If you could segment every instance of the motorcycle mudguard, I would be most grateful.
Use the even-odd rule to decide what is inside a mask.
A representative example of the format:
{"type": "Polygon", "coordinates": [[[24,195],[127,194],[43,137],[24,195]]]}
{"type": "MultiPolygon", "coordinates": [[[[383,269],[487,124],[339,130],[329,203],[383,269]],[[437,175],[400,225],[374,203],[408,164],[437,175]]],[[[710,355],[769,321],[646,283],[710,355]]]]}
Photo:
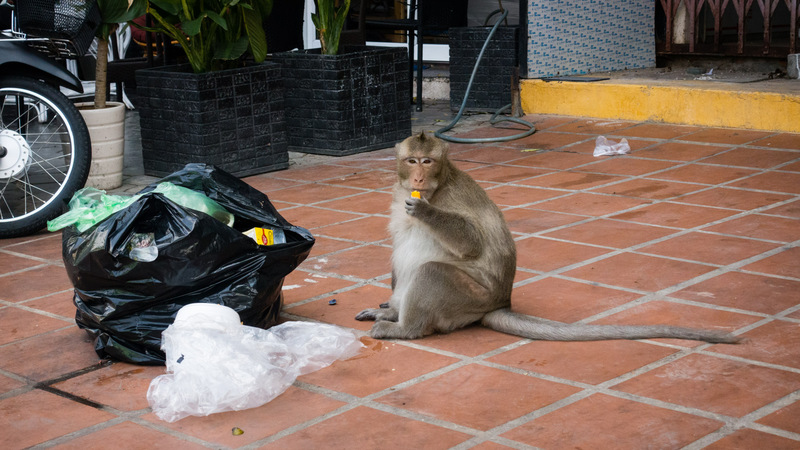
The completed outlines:
{"type": "Polygon", "coordinates": [[[17,73],[35,78],[42,78],[80,93],[84,92],[81,81],[75,76],[63,67],[32,49],[28,48],[23,42],[7,41],[0,40],[0,73],[7,74],[17,73]],[[9,70],[8,66],[15,65],[15,70],[9,70]]]}

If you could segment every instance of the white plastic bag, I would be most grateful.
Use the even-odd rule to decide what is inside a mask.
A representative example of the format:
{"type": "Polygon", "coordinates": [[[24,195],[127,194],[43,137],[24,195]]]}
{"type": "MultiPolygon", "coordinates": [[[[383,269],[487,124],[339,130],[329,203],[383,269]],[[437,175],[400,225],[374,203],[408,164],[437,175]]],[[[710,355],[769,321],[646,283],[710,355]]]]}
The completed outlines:
{"type": "Polygon", "coordinates": [[[598,136],[596,140],[596,146],[593,154],[595,157],[613,155],[619,155],[629,153],[631,149],[628,143],[627,139],[623,138],[619,143],[614,143],[603,136],[598,136]]]}
{"type": "Polygon", "coordinates": [[[203,416],[218,412],[241,410],[260,406],[270,401],[285,391],[299,375],[312,372],[327,366],[337,359],[344,359],[354,356],[363,346],[352,332],[332,325],[301,322],[288,322],[266,330],[241,325],[238,314],[232,309],[221,305],[198,303],[185,306],[179,311],[175,320],[163,333],[161,349],[165,351],[167,373],[155,378],[151,383],[147,393],[148,402],[158,417],[168,422],[173,422],[190,415],[203,416]]]}

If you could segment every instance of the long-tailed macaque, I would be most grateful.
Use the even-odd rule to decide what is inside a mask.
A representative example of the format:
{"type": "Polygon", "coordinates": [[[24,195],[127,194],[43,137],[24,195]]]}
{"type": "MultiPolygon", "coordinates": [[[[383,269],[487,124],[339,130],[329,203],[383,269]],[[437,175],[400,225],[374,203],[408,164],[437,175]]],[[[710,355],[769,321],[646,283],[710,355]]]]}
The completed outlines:
{"type": "Polygon", "coordinates": [[[411,137],[396,146],[398,180],[394,186],[389,227],[393,238],[392,271],[392,294],[388,303],[378,308],[365,310],[356,315],[356,320],[376,320],[369,334],[375,338],[415,339],[437,332],[448,332],[478,322],[494,330],[531,339],[571,341],[617,339],[672,338],[699,340],[716,343],[735,343],[739,338],[724,332],[692,329],[661,325],[651,326],[629,326],[566,324],[515,313],[510,310],[512,288],[516,267],[516,247],[502,214],[483,189],[467,174],[453,166],[447,157],[448,147],[444,141],[422,133],[411,137]],[[421,199],[411,196],[413,191],[419,191],[421,199]]]}

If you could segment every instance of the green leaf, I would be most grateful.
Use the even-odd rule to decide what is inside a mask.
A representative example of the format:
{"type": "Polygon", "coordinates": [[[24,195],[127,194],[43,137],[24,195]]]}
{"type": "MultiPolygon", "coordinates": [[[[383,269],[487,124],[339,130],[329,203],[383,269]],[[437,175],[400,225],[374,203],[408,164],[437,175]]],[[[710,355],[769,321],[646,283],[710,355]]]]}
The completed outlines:
{"type": "Polygon", "coordinates": [[[205,13],[207,17],[214,21],[216,23],[225,30],[228,30],[228,24],[226,20],[218,14],[216,12],[210,11],[206,11],[205,13]]]}
{"type": "Polygon", "coordinates": [[[147,0],[151,3],[156,7],[160,9],[168,14],[173,15],[179,15],[182,11],[182,6],[180,0],[147,0]]]}
{"type": "Polygon", "coordinates": [[[244,36],[234,42],[226,42],[218,43],[215,49],[214,56],[215,59],[228,60],[235,60],[242,56],[247,50],[249,44],[246,36],[244,36]]]}
{"type": "Polygon", "coordinates": [[[200,16],[193,20],[187,21],[182,23],[181,28],[187,36],[195,36],[199,34],[201,30],[202,20],[206,17],[200,16]]]}
{"type": "Polygon", "coordinates": [[[249,39],[249,44],[253,57],[256,62],[261,62],[265,60],[267,55],[267,44],[265,32],[262,23],[261,16],[258,11],[250,10],[243,10],[245,28],[249,39]]]}

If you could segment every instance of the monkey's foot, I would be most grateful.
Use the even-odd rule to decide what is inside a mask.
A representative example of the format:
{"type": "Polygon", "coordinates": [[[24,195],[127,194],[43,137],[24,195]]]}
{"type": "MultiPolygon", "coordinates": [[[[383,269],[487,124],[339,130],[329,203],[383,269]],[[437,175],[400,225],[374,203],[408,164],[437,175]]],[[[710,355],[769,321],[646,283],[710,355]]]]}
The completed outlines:
{"type": "Polygon", "coordinates": [[[369,334],[372,338],[379,339],[385,338],[390,339],[415,339],[423,337],[423,333],[405,329],[401,325],[396,322],[382,321],[377,321],[372,327],[369,334]]]}
{"type": "Polygon", "coordinates": [[[376,321],[398,321],[398,314],[396,310],[386,307],[388,308],[374,308],[366,309],[362,311],[356,315],[355,319],[361,321],[367,321],[371,320],[376,321]]]}

